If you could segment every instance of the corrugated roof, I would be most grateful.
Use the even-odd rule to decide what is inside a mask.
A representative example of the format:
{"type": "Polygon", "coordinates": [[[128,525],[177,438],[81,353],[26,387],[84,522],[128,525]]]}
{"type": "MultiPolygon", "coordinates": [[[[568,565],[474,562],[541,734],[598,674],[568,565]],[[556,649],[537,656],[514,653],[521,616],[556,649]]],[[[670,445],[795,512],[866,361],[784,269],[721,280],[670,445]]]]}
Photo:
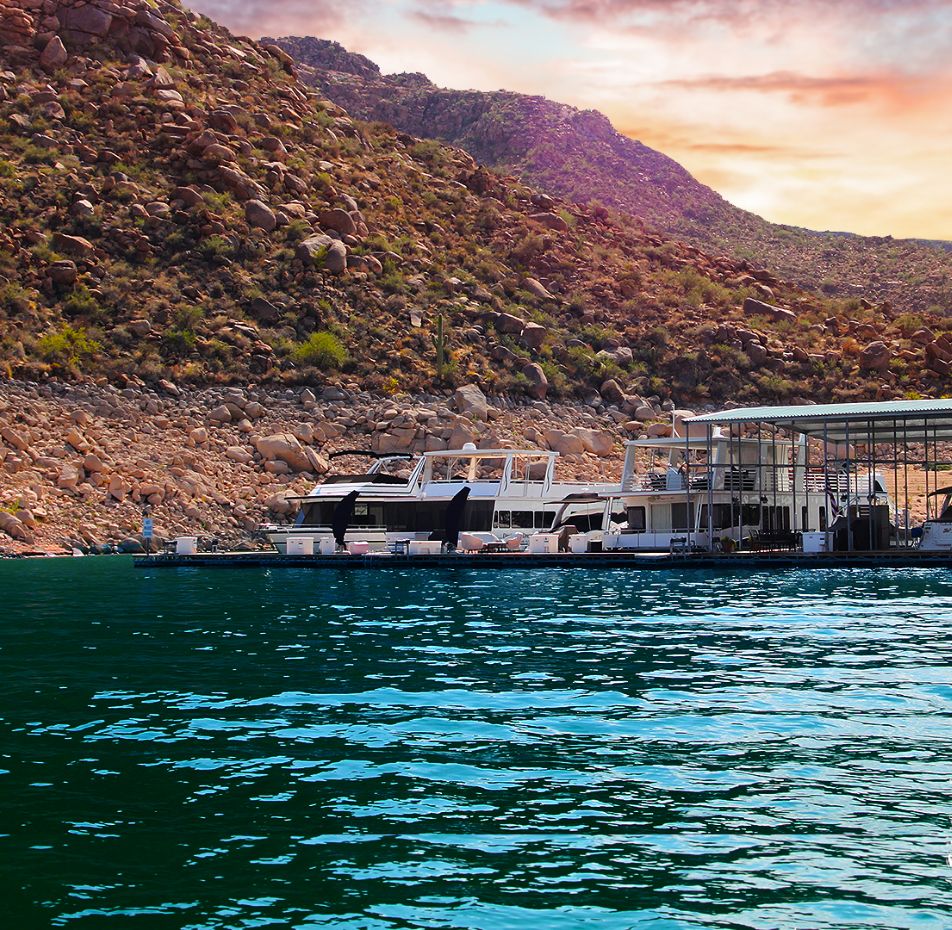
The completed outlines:
{"type": "Polygon", "coordinates": [[[832,440],[850,439],[861,443],[864,437],[887,443],[894,437],[911,441],[952,439],[952,398],[931,399],[859,403],[738,408],[700,415],[686,420],[687,424],[770,424],[814,435],[825,435],[832,440]]]}

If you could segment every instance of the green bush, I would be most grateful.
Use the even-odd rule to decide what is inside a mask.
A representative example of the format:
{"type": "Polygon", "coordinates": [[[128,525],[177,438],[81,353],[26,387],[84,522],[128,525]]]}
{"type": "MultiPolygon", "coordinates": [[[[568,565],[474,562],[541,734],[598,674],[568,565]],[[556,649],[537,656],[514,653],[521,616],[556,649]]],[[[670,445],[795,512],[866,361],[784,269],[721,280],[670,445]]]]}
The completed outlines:
{"type": "Polygon", "coordinates": [[[37,348],[42,358],[48,361],[71,365],[77,365],[97,352],[101,349],[101,344],[90,337],[84,328],[76,328],[66,325],[59,330],[41,337],[37,344],[37,348]]]}
{"type": "Polygon", "coordinates": [[[328,331],[316,331],[305,341],[295,346],[291,352],[291,358],[296,364],[312,366],[321,369],[339,369],[347,362],[347,351],[336,336],[328,331]]]}

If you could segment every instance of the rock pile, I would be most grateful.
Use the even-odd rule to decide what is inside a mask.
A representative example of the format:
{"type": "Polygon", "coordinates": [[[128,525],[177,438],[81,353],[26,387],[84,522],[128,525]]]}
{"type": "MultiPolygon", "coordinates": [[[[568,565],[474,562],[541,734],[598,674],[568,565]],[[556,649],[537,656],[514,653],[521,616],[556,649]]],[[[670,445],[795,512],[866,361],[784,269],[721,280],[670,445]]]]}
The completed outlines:
{"type": "Polygon", "coordinates": [[[0,552],[100,547],[106,544],[133,546],[145,511],[153,517],[158,536],[211,535],[233,544],[248,541],[261,523],[290,517],[296,506],[287,499],[306,492],[328,469],[328,455],[336,449],[362,447],[381,452],[423,452],[464,446],[548,448],[560,452],[559,474],[566,479],[609,480],[620,473],[623,439],[670,432],[671,411],[637,398],[644,421],[628,421],[626,413],[595,398],[592,405],[555,405],[486,397],[475,384],[460,388],[453,397],[382,398],[346,389],[303,390],[212,388],[187,393],[169,382],[155,390],[132,384],[125,388],[15,382],[4,386],[0,398],[0,552]]]}

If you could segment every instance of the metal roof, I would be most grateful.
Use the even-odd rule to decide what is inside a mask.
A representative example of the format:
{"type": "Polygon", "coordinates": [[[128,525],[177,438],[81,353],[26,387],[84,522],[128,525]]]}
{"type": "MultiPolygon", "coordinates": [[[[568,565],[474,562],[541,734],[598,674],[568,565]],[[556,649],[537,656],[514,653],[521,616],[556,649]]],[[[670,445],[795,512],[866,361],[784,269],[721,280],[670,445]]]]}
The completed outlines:
{"type": "Polygon", "coordinates": [[[952,398],[860,403],[739,408],[700,415],[686,420],[687,424],[767,424],[788,428],[813,436],[825,436],[831,440],[841,441],[847,439],[859,443],[872,439],[880,443],[891,442],[895,438],[901,441],[952,440],[952,398]]]}

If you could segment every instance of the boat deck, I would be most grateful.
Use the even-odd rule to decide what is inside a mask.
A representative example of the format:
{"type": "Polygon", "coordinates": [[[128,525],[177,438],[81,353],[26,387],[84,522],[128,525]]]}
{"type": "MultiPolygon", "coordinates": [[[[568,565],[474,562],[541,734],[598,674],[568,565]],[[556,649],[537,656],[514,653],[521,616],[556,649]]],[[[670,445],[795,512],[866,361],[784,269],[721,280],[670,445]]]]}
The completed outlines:
{"type": "Polygon", "coordinates": [[[314,555],[285,555],[269,551],[201,553],[188,555],[162,553],[137,557],[133,562],[137,568],[279,568],[355,570],[387,568],[406,569],[525,569],[548,568],[713,569],[779,569],[952,567],[952,553],[907,549],[869,552],[806,553],[783,551],[720,553],[647,553],[623,552],[536,554],[527,552],[453,553],[434,555],[407,555],[386,553],[314,555]]]}

